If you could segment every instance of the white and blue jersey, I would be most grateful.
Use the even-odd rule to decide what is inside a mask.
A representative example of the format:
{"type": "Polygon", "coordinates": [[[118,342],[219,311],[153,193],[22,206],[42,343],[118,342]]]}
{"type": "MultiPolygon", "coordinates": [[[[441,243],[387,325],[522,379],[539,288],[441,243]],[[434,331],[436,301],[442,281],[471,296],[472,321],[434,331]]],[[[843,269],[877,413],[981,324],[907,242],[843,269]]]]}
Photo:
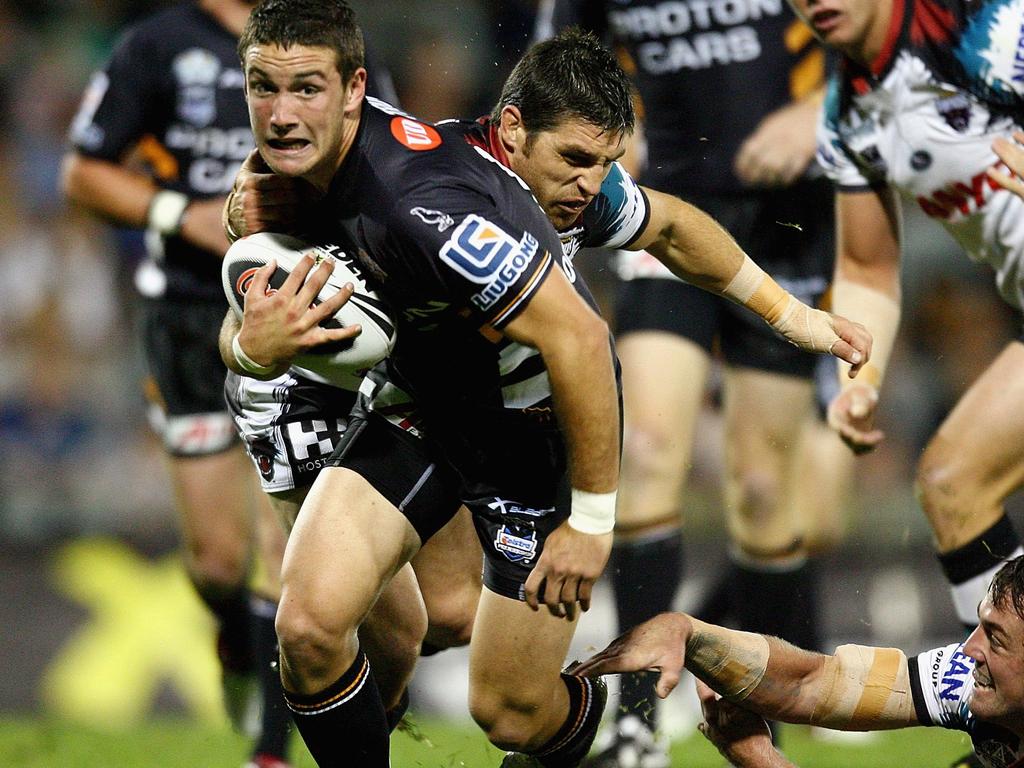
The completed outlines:
{"type": "Polygon", "coordinates": [[[989,723],[979,721],[971,711],[970,704],[974,686],[974,659],[964,653],[964,643],[958,643],[930,650],[908,660],[912,693],[917,718],[923,726],[937,726],[966,732],[970,735],[977,755],[986,768],[1018,768],[1024,764],[1024,752],[1019,737],[1007,730],[989,723]]]}
{"type": "Polygon", "coordinates": [[[990,148],[995,137],[1009,138],[1021,125],[1024,62],[1019,53],[1024,42],[1024,0],[895,0],[888,40],[877,60],[865,69],[847,60],[831,84],[820,129],[818,160],[842,192],[890,185],[949,231],[972,259],[993,266],[1000,294],[1018,310],[1024,305],[1024,201],[992,182],[985,173],[990,167],[1009,172],[990,148]]]}

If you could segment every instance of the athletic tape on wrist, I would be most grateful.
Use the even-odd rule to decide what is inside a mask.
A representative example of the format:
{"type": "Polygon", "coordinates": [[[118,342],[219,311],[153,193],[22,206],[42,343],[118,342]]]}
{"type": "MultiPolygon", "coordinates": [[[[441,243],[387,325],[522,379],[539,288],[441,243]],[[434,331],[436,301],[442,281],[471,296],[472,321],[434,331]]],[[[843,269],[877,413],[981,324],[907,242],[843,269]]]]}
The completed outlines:
{"type": "Polygon", "coordinates": [[[586,534],[597,535],[609,533],[614,530],[617,492],[595,493],[580,490],[573,488],[571,495],[571,510],[568,522],[573,529],[586,534]]]}
{"type": "Polygon", "coordinates": [[[870,360],[860,371],[855,379],[850,379],[848,375],[849,365],[839,361],[840,386],[847,387],[862,383],[879,390],[893,348],[900,320],[900,304],[898,300],[876,289],[845,279],[836,279],[832,291],[834,312],[856,322],[863,324],[872,335],[872,348],[870,360]]]}
{"type": "Polygon", "coordinates": [[[179,232],[185,211],[191,201],[185,194],[169,190],[160,190],[154,194],[149,205],[147,215],[147,227],[165,236],[173,236],[179,232]]]}
{"type": "Polygon", "coordinates": [[[258,375],[265,375],[273,371],[277,367],[273,365],[265,366],[258,363],[248,356],[242,348],[239,341],[239,334],[235,334],[232,339],[232,350],[236,361],[241,368],[250,373],[258,375]]]}
{"type": "Polygon", "coordinates": [[[731,701],[743,701],[758,687],[766,672],[770,654],[770,648],[767,640],[763,635],[723,628],[693,619],[693,628],[686,650],[686,667],[731,701]]]}

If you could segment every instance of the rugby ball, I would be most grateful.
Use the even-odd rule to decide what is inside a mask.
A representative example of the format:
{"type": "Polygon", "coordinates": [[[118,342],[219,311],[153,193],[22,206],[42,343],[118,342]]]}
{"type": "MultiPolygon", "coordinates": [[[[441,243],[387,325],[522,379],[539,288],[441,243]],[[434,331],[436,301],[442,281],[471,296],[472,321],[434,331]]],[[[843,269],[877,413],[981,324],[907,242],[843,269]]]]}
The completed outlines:
{"type": "Polygon", "coordinates": [[[353,256],[340,246],[328,243],[311,243],[288,235],[264,232],[241,238],[229,248],[222,265],[223,288],[228,302],[238,317],[242,317],[245,295],[257,270],[274,259],[278,266],[269,281],[268,291],[278,290],[305,254],[312,253],[318,264],[326,259],[334,262],[334,271],[314,301],[314,305],[330,298],[347,283],[352,282],[355,292],[333,317],[320,324],[326,328],[339,328],[359,324],[363,330],[355,338],[321,345],[293,359],[293,367],[313,373],[314,377],[346,389],[355,390],[367,370],[386,357],[392,350],[396,337],[396,328],[385,303],[367,283],[365,271],[353,256]]]}

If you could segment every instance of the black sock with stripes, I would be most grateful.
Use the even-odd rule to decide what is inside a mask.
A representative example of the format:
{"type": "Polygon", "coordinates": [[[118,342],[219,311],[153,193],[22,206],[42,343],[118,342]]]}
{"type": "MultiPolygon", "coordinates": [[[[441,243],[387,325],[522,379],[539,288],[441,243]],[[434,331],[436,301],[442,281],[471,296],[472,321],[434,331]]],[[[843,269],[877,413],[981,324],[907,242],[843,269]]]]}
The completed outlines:
{"type": "Polygon", "coordinates": [[[1019,537],[1007,516],[1003,515],[994,525],[973,540],[954,550],[937,556],[949,583],[957,615],[966,630],[970,631],[978,625],[977,606],[987,593],[989,584],[996,573],[1006,561],[1023,553],[1019,537]]]}
{"type": "Polygon", "coordinates": [[[275,601],[254,595],[251,601],[251,614],[254,651],[263,704],[260,734],[253,750],[253,755],[268,755],[284,760],[292,724],[291,714],[285,702],[281,683],[278,656],[277,638],[274,625],[277,606],[275,601]]]}
{"type": "MultiPolygon", "coordinates": [[[[681,530],[676,529],[656,535],[614,544],[610,564],[620,633],[671,609],[683,572],[683,543],[681,530]]],[[[657,675],[649,672],[625,673],[620,678],[620,697],[616,719],[631,715],[640,718],[646,727],[653,732],[656,728],[657,700],[655,689],[657,675]]]]}
{"type": "Polygon", "coordinates": [[[349,669],[333,684],[321,692],[311,695],[298,694],[285,690],[284,695],[297,727],[319,768],[387,768],[389,764],[389,731],[383,704],[365,654],[360,651],[349,669]]]}
{"type": "Polygon", "coordinates": [[[607,689],[600,679],[583,678],[562,674],[561,678],[569,693],[569,710],[567,718],[554,737],[533,754],[545,768],[575,768],[587,754],[595,738],[607,697],[607,689]]]}

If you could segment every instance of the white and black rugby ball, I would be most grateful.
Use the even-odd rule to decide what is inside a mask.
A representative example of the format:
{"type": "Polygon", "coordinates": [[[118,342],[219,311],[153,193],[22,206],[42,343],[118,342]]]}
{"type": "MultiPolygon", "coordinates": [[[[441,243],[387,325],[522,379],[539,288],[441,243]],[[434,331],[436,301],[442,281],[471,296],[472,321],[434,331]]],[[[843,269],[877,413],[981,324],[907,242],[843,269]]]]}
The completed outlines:
{"type": "Polygon", "coordinates": [[[295,358],[292,365],[312,373],[330,383],[348,389],[356,389],[364,373],[389,354],[395,344],[396,328],[384,302],[367,284],[364,271],[354,257],[338,246],[325,243],[313,244],[291,236],[277,233],[258,233],[239,239],[229,249],[222,263],[222,281],[227,300],[238,317],[242,317],[245,295],[257,270],[272,260],[276,261],[277,267],[269,282],[268,290],[277,290],[306,253],[312,253],[319,262],[328,259],[334,261],[334,270],[314,302],[318,304],[330,298],[347,283],[353,283],[354,293],[333,317],[320,324],[326,328],[339,328],[359,324],[363,330],[355,338],[323,344],[295,358]]]}

